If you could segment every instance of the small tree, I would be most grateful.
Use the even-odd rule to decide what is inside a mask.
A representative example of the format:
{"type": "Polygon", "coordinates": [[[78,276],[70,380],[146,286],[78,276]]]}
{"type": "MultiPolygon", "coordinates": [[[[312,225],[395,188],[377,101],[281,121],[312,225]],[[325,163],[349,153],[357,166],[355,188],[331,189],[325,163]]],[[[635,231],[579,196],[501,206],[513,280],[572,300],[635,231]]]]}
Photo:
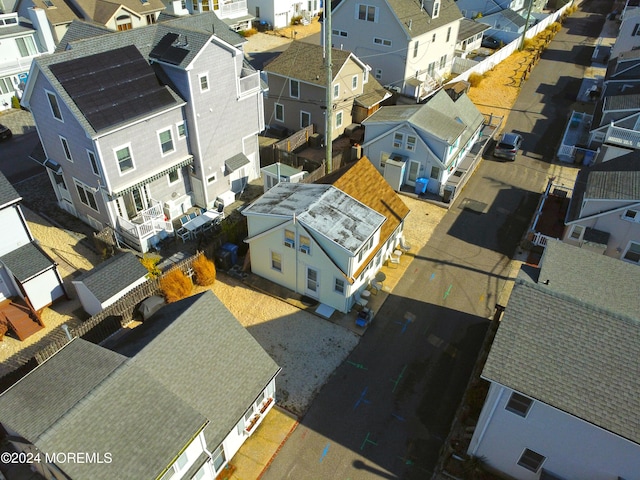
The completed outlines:
{"type": "Polygon", "coordinates": [[[162,274],[161,270],[157,266],[161,258],[161,257],[154,255],[147,255],[146,253],[140,261],[147,270],[149,272],[149,276],[153,278],[158,278],[162,274]]]}
{"type": "Polygon", "coordinates": [[[196,284],[202,286],[207,286],[211,285],[215,282],[216,276],[216,271],[215,264],[203,254],[202,254],[193,261],[192,266],[195,273],[196,284]]]}
{"type": "Polygon", "coordinates": [[[185,298],[190,295],[193,289],[193,281],[178,268],[170,271],[160,279],[160,288],[168,304],[185,298]]]}

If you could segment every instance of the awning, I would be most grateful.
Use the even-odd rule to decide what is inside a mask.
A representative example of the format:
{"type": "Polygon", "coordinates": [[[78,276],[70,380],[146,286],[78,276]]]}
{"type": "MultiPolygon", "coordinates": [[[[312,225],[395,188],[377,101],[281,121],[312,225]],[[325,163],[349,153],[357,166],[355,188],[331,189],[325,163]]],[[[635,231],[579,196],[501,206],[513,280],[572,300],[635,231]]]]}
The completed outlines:
{"type": "Polygon", "coordinates": [[[177,170],[185,166],[190,165],[193,161],[193,157],[189,156],[180,162],[174,165],[148,177],[141,181],[129,186],[120,189],[115,191],[111,195],[114,197],[122,196],[130,192],[143,186],[159,179],[167,175],[172,172],[177,170]]]}
{"type": "Polygon", "coordinates": [[[242,152],[230,158],[225,161],[225,167],[228,173],[231,173],[238,170],[244,166],[250,163],[250,161],[242,152]]]}

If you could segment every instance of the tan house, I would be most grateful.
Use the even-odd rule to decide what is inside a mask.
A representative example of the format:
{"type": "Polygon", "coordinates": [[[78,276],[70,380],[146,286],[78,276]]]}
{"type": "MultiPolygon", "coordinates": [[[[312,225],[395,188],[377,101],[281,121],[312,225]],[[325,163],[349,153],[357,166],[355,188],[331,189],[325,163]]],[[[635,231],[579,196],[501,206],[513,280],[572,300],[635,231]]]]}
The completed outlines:
{"type": "Polygon", "coordinates": [[[269,93],[265,101],[265,119],[270,128],[292,132],[313,124],[316,132],[325,135],[325,112],[331,111],[333,124],[332,139],[339,137],[350,124],[360,122],[379,108],[382,102],[392,96],[369,73],[371,68],[349,51],[332,49],[332,105],[326,109],[326,73],[322,46],[296,41],[264,68],[268,78],[269,93]]]}

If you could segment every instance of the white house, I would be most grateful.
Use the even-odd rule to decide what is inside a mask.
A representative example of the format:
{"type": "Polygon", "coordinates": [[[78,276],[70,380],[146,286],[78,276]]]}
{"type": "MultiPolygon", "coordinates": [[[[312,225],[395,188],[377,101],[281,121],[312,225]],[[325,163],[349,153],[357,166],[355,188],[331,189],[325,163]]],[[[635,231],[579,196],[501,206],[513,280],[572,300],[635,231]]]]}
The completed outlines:
{"type": "Polygon", "coordinates": [[[20,206],[21,197],[9,182],[4,175],[0,173],[0,223],[4,232],[0,237],[0,301],[13,298],[20,298],[30,303],[34,310],[38,311],[50,305],[65,294],[62,279],[57,269],[57,265],[39,246],[37,241],[33,236],[25,219],[20,206]]]}
{"type": "Polygon", "coordinates": [[[271,24],[273,29],[283,28],[290,25],[292,20],[297,17],[301,19],[302,23],[306,23],[310,22],[312,18],[322,11],[323,5],[322,0],[248,0],[248,10],[254,15],[257,20],[271,24]]]}
{"type": "Polygon", "coordinates": [[[640,9],[637,2],[631,2],[627,1],[624,9],[620,18],[621,21],[615,42],[610,51],[610,58],[615,58],[621,53],[637,49],[640,45],[640,37],[638,37],[638,31],[640,28],[640,9]]]}
{"type": "Polygon", "coordinates": [[[67,479],[166,479],[173,478],[213,480],[229,462],[244,442],[258,427],[275,403],[275,379],[280,369],[269,356],[215,296],[212,292],[207,291],[161,308],[151,319],[120,337],[101,346],[76,338],[0,396],[0,424],[8,432],[10,441],[18,451],[39,454],[42,460],[33,464],[33,468],[47,480],[67,479]],[[90,461],[68,461],[67,452],[80,452],[94,455],[90,461]]]}
{"type": "Polygon", "coordinates": [[[367,158],[363,158],[353,164],[321,180],[325,184],[279,183],[241,212],[247,217],[248,237],[245,241],[249,244],[252,272],[300,294],[311,297],[334,310],[348,312],[399,242],[409,209],[388,185],[367,158]]]}
{"type": "Polygon", "coordinates": [[[334,8],[332,16],[332,44],[334,48],[349,50],[372,67],[372,74],[382,85],[391,86],[405,94],[423,100],[443,83],[443,78],[450,73],[458,37],[459,26],[462,16],[454,0],[426,0],[422,2],[401,0],[343,0],[334,8]]]}
{"type": "Polygon", "coordinates": [[[467,453],[482,458],[491,469],[518,480],[548,479],[584,479],[601,480],[637,478],[640,467],[640,432],[637,419],[640,403],[639,353],[640,349],[640,298],[637,294],[640,272],[638,267],[553,240],[549,242],[544,252],[540,268],[523,266],[515,284],[481,376],[490,382],[490,387],[467,453]]]}
{"type": "Polygon", "coordinates": [[[95,315],[147,280],[148,272],[137,257],[133,253],[127,252],[110,258],[88,271],[72,280],[80,301],[85,311],[90,315],[95,315]]]}
{"type": "Polygon", "coordinates": [[[443,186],[479,138],[484,120],[483,116],[464,93],[455,101],[442,89],[425,104],[411,105],[384,106],[363,122],[365,129],[363,152],[377,168],[394,190],[399,191],[405,186],[414,188],[419,177],[428,180],[427,190],[432,193],[442,195],[443,186]]]}

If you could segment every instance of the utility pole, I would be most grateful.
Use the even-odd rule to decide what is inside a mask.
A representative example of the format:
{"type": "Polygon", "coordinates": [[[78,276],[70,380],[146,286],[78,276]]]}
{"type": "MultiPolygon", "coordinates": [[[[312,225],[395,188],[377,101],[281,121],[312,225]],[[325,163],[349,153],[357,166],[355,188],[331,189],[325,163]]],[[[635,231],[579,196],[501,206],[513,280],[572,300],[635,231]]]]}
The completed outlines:
{"type": "Polygon", "coordinates": [[[333,92],[332,83],[332,39],[331,12],[331,0],[324,0],[324,8],[323,12],[324,16],[324,54],[326,73],[326,93],[325,102],[326,106],[325,115],[325,161],[326,165],[325,169],[327,174],[331,173],[332,169],[332,136],[333,114],[333,100],[332,96],[333,92]]]}
{"type": "Polygon", "coordinates": [[[529,28],[529,23],[534,0],[530,0],[529,6],[528,8],[525,26],[523,34],[521,38],[520,46],[519,47],[519,51],[523,51],[526,34],[529,28]]]}

